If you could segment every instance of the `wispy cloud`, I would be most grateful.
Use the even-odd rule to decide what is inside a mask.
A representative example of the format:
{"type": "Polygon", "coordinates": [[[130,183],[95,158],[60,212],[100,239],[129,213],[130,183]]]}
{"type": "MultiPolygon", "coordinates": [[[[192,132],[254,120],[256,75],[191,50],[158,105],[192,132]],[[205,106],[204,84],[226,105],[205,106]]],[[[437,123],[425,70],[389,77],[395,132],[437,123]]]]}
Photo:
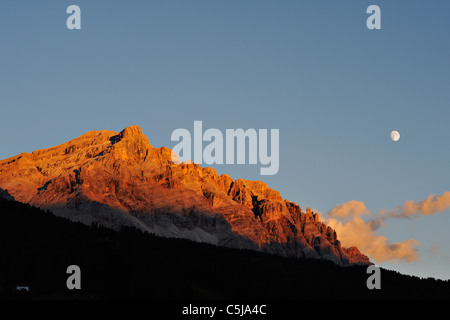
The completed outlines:
{"type": "Polygon", "coordinates": [[[348,220],[346,219],[351,218],[362,215],[368,215],[371,213],[370,212],[362,201],[351,200],[351,201],[341,204],[337,205],[330,211],[329,211],[328,215],[330,218],[334,218],[348,220]]]}
{"type": "Polygon", "coordinates": [[[436,258],[442,258],[448,260],[450,260],[450,256],[442,253],[442,251],[440,247],[434,244],[429,248],[428,252],[430,255],[436,258]]]}
{"type": "MultiPolygon", "coordinates": [[[[393,210],[387,211],[381,211],[373,217],[370,211],[362,201],[353,200],[337,205],[323,216],[327,224],[335,229],[342,244],[344,247],[355,246],[362,252],[378,262],[389,261],[403,261],[410,262],[419,260],[419,253],[417,248],[420,243],[416,240],[410,239],[395,243],[391,243],[387,237],[378,234],[377,230],[385,226],[388,219],[403,218],[418,218],[424,216],[430,216],[443,211],[450,209],[450,190],[438,196],[431,194],[424,200],[420,201],[407,201],[402,205],[393,210]]],[[[430,250],[430,254],[436,254],[437,248],[430,250]]]]}
{"type": "Polygon", "coordinates": [[[378,262],[402,260],[408,262],[417,261],[419,258],[419,254],[416,247],[420,244],[418,241],[411,239],[395,243],[391,243],[387,237],[377,234],[373,227],[373,221],[364,221],[361,217],[356,216],[351,219],[343,222],[333,218],[328,219],[326,223],[336,231],[343,246],[347,247],[354,246],[358,247],[360,251],[378,262]]]}
{"type": "Polygon", "coordinates": [[[407,201],[401,206],[392,211],[384,212],[379,213],[383,216],[391,218],[416,218],[424,215],[428,216],[450,209],[450,191],[448,191],[438,196],[431,194],[424,200],[418,202],[412,201],[407,201]]]}
{"type": "MultiPolygon", "coordinates": [[[[424,200],[418,202],[412,201],[407,201],[402,205],[393,210],[387,211],[381,211],[373,217],[370,211],[362,201],[353,200],[336,206],[324,215],[327,224],[335,229],[343,246],[357,246],[362,252],[378,262],[389,261],[403,261],[410,262],[419,260],[419,253],[417,248],[420,243],[416,240],[410,239],[395,243],[391,243],[387,237],[377,234],[377,230],[385,226],[388,219],[399,218],[418,218],[424,216],[429,216],[450,209],[450,190],[438,196],[431,194],[424,200]]],[[[437,249],[432,249],[431,254],[436,254],[437,249]]]]}

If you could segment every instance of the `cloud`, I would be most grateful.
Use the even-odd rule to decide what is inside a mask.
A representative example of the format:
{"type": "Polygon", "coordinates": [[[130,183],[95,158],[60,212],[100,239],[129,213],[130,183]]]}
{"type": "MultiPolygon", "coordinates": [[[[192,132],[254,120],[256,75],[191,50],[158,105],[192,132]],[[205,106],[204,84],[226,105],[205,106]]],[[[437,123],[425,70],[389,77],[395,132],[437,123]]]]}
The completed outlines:
{"type": "Polygon", "coordinates": [[[430,255],[434,257],[437,257],[438,255],[438,251],[439,253],[440,249],[438,246],[434,245],[431,248],[430,246],[429,253],[430,255]]]}
{"type": "Polygon", "coordinates": [[[419,202],[411,201],[407,201],[400,207],[395,210],[390,212],[382,213],[383,214],[387,214],[388,217],[395,218],[415,218],[419,217],[423,215],[427,216],[436,214],[436,213],[444,211],[450,208],[450,191],[445,191],[442,195],[438,196],[431,194],[425,199],[419,202]]]}
{"type": "Polygon", "coordinates": [[[432,257],[437,258],[442,258],[448,260],[450,260],[450,256],[442,253],[441,248],[434,244],[429,248],[428,252],[432,257]]]}
{"type": "Polygon", "coordinates": [[[331,218],[346,219],[357,216],[362,215],[369,215],[370,211],[366,208],[365,204],[361,201],[351,200],[351,201],[335,206],[332,210],[327,213],[327,216],[331,218]]]}
{"type": "MultiPolygon", "coordinates": [[[[339,239],[344,247],[356,246],[362,252],[378,262],[389,261],[403,261],[410,262],[419,260],[419,253],[417,249],[419,242],[415,240],[410,239],[395,243],[391,243],[387,237],[377,234],[376,231],[386,225],[386,220],[393,218],[418,218],[424,216],[429,216],[450,209],[450,191],[447,191],[438,196],[431,194],[424,200],[418,202],[412,201],[407,201],[402,205],[391,211],[380,211],[378,215],[372,218],[370,212],[362,201],[353,200],[336,206],[324,215],[325,222],[336,231],[339,239]],[[366,220],[361,219],[364,216],[368,216],[366,220]]],[[[431,255],[436,255],[438,250],[434,247],[431,251],[431,255]]]]}
{"type": "Polygon", "coordinates": [[[418,241],[411,239],[396,243],[390,243],[388,239],[385,236],[379,235],[375,232],[371,221],[364,221],[360,216],[356,216],[349,220],[344,222],[343,222],[333,218],[328,219],[326,223],[336,231],[339,239],[344,247],[356,246],[363,253],[367,255],[378,263],[386,261],[404,261],[408,262],[417,261],[419,258],[419,254],[416,247],[420,244],[418,241]]]}

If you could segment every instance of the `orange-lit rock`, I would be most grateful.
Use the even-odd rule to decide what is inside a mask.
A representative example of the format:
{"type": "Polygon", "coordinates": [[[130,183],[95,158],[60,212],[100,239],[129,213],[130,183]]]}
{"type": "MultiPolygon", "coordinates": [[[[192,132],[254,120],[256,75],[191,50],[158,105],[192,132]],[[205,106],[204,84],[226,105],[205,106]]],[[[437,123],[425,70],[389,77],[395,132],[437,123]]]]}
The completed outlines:
{"type": "Polygon", "coordinates": [[[308,208],[305,213],[295,203],[284,200],[278,192],[270,188],[263,182],[238,179],[234,181],[227,175],[220,175],[212,168],[203,168],[197,164],[173,164],[171,157],[171,150],[167,148],[153,148],[138,126],[131,126],[119,133],[105,130],[88,132],[78,138],[52,148],[26,153],[0,161],[0,187],[17,200],[50,210],[60,216],[85,223],[97,222],[109,227],[118,229],[123,226],[132,226],[161,236],[186,238],[225,246],[258,250],[293,257],[327,258],[343,265],[350,263],[369,263],[369,259],[354,248],[341,248],[335,231],[319,221],[319,215],[308,208]]]}

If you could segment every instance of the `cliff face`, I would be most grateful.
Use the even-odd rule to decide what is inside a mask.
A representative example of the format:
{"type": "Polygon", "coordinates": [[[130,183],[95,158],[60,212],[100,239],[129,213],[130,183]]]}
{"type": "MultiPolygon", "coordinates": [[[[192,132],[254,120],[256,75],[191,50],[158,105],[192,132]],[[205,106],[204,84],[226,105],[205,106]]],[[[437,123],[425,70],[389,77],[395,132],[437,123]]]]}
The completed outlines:
{"type": "Polygon", "coordinates": [[[342,248],[334,230],[320,221],[319,216],[308,208],[304,213],[297,204],[284,200],[279,193],[260,181],[234,180],[227,175],[220,175],[212,168],[203,168],[196,164],[174,164],[171,159],[171,150],[165,147],[153,148],[138,126],[131,126],[118,133],[104,130],[89,132],[76,139],[52,148],[26,153],[0,161],[0,186],[18,201],[51,210],[56,214],[77,221],[87,223],[98,222],[106,226],[117,229],[126,225],[167,237],[178,237],[230,247],[252,249],[292,257],[326,258],[342,265],[354,263],[370,264],[368,258],[359,252],[357,248],[342,248]]]}

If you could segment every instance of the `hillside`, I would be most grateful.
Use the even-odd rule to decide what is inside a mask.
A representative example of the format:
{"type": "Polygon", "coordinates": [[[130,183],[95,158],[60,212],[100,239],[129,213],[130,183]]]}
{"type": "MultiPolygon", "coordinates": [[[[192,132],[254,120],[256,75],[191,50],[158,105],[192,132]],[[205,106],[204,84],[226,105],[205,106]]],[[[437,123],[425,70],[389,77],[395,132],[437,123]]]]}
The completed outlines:
{"type": "Polygon", "coordinates": [[[382,290],[368,290],[366,286],[366,266],[339,266],[332,262],[325,260],[283,257],[251,250],[233,249],[181,239],[161,238],[133,228],[124,228],[120,231],[95,225],[89,226],[58,217],[50,213],[28,205],[0,198],[0,297],[4,299],[28,298],[43,299],[181,299],[187,300],[200,299],[394,299],[450,299],[450,283],[438,280],[417,278],[382,269],[381,274],[382,290]],[[82,289],[78,291],[71,291],[66,288],[66,267],[73,264],[80,266],[82,289]],[[27,285],[31,288],[29,294],[22,295],[15,292],[15,285],[27,285]]]}

